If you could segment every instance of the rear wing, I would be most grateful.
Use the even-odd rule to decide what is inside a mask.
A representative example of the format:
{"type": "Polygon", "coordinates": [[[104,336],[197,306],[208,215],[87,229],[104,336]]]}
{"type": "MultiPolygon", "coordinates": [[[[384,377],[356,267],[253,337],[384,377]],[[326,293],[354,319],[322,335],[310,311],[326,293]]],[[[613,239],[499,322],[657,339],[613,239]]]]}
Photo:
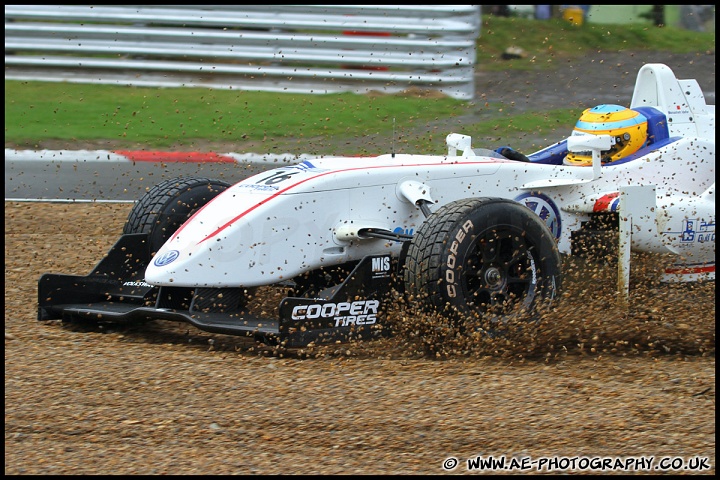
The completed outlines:
{"type": "Polygon", "coordinates": [[[670,68],[663,64],[646,64],[639,70],[630,107],[634,109],[640,107],[654,107],[666,115],[668,132],[670,137],[679,136],[690,137],[715,138],[715,106],[706,104],[704,95],[696,79],[678,80],[670,68]]]}

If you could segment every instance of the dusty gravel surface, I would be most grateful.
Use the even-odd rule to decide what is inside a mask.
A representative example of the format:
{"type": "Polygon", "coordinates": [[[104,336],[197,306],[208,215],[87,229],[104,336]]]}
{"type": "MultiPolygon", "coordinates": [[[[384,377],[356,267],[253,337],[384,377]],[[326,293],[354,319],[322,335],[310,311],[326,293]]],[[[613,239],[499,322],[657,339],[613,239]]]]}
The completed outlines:
{"type": "MultiPolygon", "coordinates": [[[[86,274],[117,237],[130,206],[113,204],[5,203],[6,310],[5,369],[5,474],[202,474],[281,473],[370,474],[443,473],[442,462],[452,456],[462,460],[483,456],[524,458],[599,456],[707,457],[715,471],[715,284],[674,289],[654,285],[652,269],[636,268],[631,279],[635,287],[628,312],[615,308],[611,271],[567,271],[570,278],[591,280],[569,288],[562,305],[536,327],[504,339],[466,342],[461,338],[440,340],[432,321],[405,311],[395,317],[398,335],[383,341],[284,352],[261,350],[241,339],[209,334],[166,321],[136,329],[84,330],[36,321],[36,282],[43,272],[86,274]]],[[[464,462],[454,472],[466,473],[464,462]]]]}
{"type": "MultiPolygon", "coordinates": [[[[631,279],[633,290],[627,311],[618,306],[614,293],[615,269],[567,261],[564,297],[539,323],[499,339],[455,337],[436,320],[402,306],[391,316],[396,335],[386,340],[297,350],[262,349],[240,338],[209,334],[184,325],[159,322],[139,328],[83,329],[36,321],[37,281],[44,272],[87,274],[117,238],[131,206],[127,204],[62,204],[5,202],[5,474],[443,474],[443,461],[454,456],[461,463],[450,473],[468,473],[466,459],[491,456],[528,462],[545,457],[654,457],[656,466],[661,458],[707,458],[710,470],[681,470],[677,474],[715,473],[715,283],[669,287],[657,283],[658,259],[635,258],[631,279]]],[[[714,55],[700,57],[711,79],[714,96],[714,55]]],[[[683,58],[688,69],[695,68],[694,58],[683,58]]],[[[602,473],[573,469],[553,472],[602,473]]]]}

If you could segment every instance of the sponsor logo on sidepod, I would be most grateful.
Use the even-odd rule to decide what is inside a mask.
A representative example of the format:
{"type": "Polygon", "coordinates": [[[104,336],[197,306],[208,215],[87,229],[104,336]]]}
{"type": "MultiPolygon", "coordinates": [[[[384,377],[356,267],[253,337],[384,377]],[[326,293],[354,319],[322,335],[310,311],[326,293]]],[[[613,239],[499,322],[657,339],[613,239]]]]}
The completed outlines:
{"type": "Polygon", "coordinates": [[[166,252],[161,255],[156,257],[153,263],[159,267],[165,266],[171,263],[179,257],[179,251],[175,250],[171,250],[166,252]]]}

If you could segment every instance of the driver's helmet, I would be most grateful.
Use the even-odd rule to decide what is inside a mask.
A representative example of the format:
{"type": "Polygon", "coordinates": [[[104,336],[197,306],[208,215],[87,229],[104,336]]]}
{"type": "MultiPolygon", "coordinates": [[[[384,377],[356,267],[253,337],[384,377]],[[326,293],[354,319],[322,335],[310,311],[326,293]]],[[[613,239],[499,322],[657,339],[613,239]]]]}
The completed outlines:
{"type": "MultiPolygon", "coordinates": [[[[601,152],[601,162],[606,163],[620,159],[634,153],[647,143],[647,120],[645,116],[638,112],[622,106],[609,104],[604,104],[585,110],[574,127],[571,135],[599,135],[606,134],[612,136],[611,145],[609,150],[601,152]]],[[[592,165],[592,152],[569,152],[563,162],[568,165],[592,165]]]]}

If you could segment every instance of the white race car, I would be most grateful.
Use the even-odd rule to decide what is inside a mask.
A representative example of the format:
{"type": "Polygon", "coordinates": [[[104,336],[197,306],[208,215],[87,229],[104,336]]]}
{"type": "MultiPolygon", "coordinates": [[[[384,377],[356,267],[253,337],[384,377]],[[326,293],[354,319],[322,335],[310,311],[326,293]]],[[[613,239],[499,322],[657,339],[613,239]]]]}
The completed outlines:
{"type": "Polygon", "coordinates": [[[191,177],[168,180],[154,187],[134,205],[118,242],[88,276],[45,274],[39,281],[39,320],[124,322],[160,319],[187,322],[209,332],[250,336],[295,347],[315,342],[373,337],[388,332],[385,313],[400,294],[428,310],[438,311],[457,323],[481,317],[503,322],[533,311],[542,301],[554,299],[560,289],[562,257],[605,248],[610,237],[617,249],[620,298],[627,295],[630,251],[670,254],[673,261],[665,267],[663,281],[715,280],[715,105],[708,105],[696,80],[679,80],[665,64],[646,64],[639,72],[630,106],[602,105],[586,110],[567,139],[526,156],[509,148],[473,149],[470,136],[449,134],[447,155],[386,154],[375,157],[333,157],[313,159],[263,172],[232,185],[218,180],[191,177]],[[288,287],[275,316],[253,314],[248,300],[258,287],[288,287]]]}

